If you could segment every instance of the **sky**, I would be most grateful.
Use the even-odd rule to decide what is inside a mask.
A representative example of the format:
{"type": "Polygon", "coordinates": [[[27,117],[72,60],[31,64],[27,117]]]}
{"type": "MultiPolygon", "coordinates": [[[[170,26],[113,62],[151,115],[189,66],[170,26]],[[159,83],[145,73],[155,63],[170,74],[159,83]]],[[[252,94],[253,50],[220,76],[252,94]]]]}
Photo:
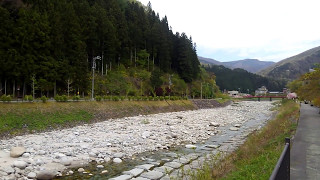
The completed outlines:
{"type": "Polygon", "coordinates": [[[145,6],[151,1],[152,9],[162,17],[167,16],[169,25],[174,32],[185,32],[197,44],[197,55],[225,62],[235,60],[247,59],[247,58],[278,62],[279,61],[320,45],[320,0],[140,0],[145,6]]]}

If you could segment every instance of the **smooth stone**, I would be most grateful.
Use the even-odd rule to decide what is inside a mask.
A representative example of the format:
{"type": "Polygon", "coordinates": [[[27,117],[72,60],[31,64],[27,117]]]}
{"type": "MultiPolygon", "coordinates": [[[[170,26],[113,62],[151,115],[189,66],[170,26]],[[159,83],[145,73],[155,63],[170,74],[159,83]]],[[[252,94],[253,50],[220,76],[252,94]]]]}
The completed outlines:
{"type": "Polygon", "coordinates": [[[102,165],[99,165],[96,167],[101,169],[105,167],[102,165]]]}
{"type": "Polygon", "coordinates": [[[27,177],[33,179],[37,177],[37,174],[35,172],[31,172],[29,173],[28,173],[27,177]]]}
{"type": "Polygon", "coordinates": [[[26,152],[26,149],[23,147],[12,147],[10,151],[10,157],[16,158],[21,156],[22,154],[26,152]]]}
{"type": "Polygon", "coordinates": [[[155,170],[147,172],[146,172],[142,174],[141,173],[141,177],[147,178],[153,180],[157,180],[164,176],[164,173],[157,171],[153,171],[155,170]]]}
{"type": "Polygon", "coordinates": [[[173,170],[173,168],[168,166],[162,166],[160,167],[153,168],[155,169],[153,170],[158,171],[166,174],[170,174],[173,170]]]}
{"type": "Polygon", "coordinates": [[[230,127],[229,129],[232,131],[238,131],[240,129],[236,127],[230,127]]]}
{"type": "Polygon", "coordinates": [[[83,172],[86,171],[82,168],[79,168],[78,171],[79,172],[83,172]]]}
{"type": "Polygon", "coordinates": [[[55,176],[56,178],[57,173],[56,171],[50,170],[44,170],[37,173],[37,179],[45,180],[49,180],[54,178],[55,176]]]}
{"type": "Polygon", "coordinates": [[[104,170],[100,173],[103,174],[109,173],[108,172],[108,170],[104,170]]]}
{"type": "Polygon", "coordinates": [[[113,161],[115,163],[122,163],[122,160],[119,158],[114,158],[113,161]]]}
{"type": "Polygon", "coordinates": [[[43,150],[41,150],[37,153],[40,155],[45,155],[47,153],[43,150]]]}
{"type": "Polygon", "coordinates": [[[63,157],[62,159],[61,157],[60,163],[66,166],[70,166],[72,162],[72,159],[67,157],[63,157]]]}
{"type": "Polygon", "coordinates": [[[20,160],[16,160],[18,161],[14,161],[13,166],[18,168],[21,169],[25,169],[27,166],[28,165],[27,162],[20,160]]]}
{"type": "Polygon", "coordinates": [[[185,146],[187,149],[196,149],[197,147],[197,146],[189,144],[185,146]]]}
{"type": "Polygon", "coordinates": [[[29,158],[30,157],[30,153],[25,153],[21,156],[24,158],[29,158]]]}
{"type": "Polygon", "coordinates": [[[133,170],[123,172],[123,174],[132,175],[134,177],[136,177],[143,173],[145,170],[144,169],[136,168],[135,169],[131,169],[133,170]]]}
{"type": "Polygon", "coordinates": [[[205,145],[205,147],[216,149],[221,146],[219,145],[205,145]]]}
{"type": "Polygon", "coordinates": [[[156,165],[150,164],[144,164],[142,165],[136,166],[136,168],[141,168],[142,169],[149,170],[155,166],[156,165]]]}
{"type": "Polygon", "coordinates": [[[113,178],[109,179],[111,180],[128,180],[132,178],[132,176],[130,175],[123,175],[113,178]]]}
{"type": "Polygon", "coordinates": [[[172,168],[176,169],[181,167],[183,165],[181,163],[175,162],[167,162],[169,163],[165,163],[164,166],[172,167],[172,168]]]}
{"type": "Polygon", "coordinates": [[[112,156],[115,158],[123,158],[124,154],[125,153],[116,153],[112,156]]]}
{"type": "Polygon", "coordinates": [[[214,122],[210,122],[209,126],[219,127],[221,125],[218,123],[214,122]]]}

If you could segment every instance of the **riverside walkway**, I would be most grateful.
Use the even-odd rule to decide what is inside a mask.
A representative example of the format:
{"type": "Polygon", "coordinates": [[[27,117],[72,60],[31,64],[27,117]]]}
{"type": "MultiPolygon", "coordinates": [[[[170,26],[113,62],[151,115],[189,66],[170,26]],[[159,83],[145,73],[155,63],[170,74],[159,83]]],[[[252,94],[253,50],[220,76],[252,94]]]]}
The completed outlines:
{"type": "Polygon", "coordinates": [[[296,134],[293,143],[291,151],[291,169],[290,167],[291,172],[290,176],[291,180],[295,180],[308,179],[313,180],[320,179],[320,119],[319,108],[312,106],[308,104],[301,104],[300,114],[300,118],[296,134]]]}

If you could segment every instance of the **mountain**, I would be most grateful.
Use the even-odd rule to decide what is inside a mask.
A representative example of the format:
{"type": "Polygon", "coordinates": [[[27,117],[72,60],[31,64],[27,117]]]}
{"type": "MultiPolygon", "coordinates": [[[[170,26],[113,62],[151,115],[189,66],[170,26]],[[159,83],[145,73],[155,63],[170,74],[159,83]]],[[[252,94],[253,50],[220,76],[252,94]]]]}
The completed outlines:
{"type": "Polygon", "coordinates": [[[259,72],[260,75],[273,78],[280,78],[290,80],[296,79],[301,76],[301,75],[306,73],[309,72],[309,69],[314,68],[316,63],[320,63],[320,46],[311,49],[299,54],[285,59],[259,72]]]}
{"type": "Polygon", "coordinates": [[[267,77],[263,77],[259,75],[255,74],[239,68],[233,69],[233,70],[224,66],[220,65],[209,65],[211,66],[207,66],[203,67],[210,73],[211,71],[216,77],[216,82],[220,89],[221,90],[223,91],[224,89],[229,90],[236,90],[240,89],[241,92],[250,93],[254,92],[256,89],[261,87],[262,86],[266,86],[268,90],[273,91],[281,91],[285,86],[286,85],[286,81],[273,79],[267,77]]]}
{"type": "Polygon", "coordinates": [[[274,62],[268,61],[260,61],[256,59],[247,59],[234,61],[226,62],[221,62],[213,59],[201,57],[199,56],[198,58],[201,63],[204,64],[218,65],[222,65],[231,69],[233,69],[240,68],[249,71],[247,72],[255,73],[270,66],[274,64],[274,62]]]}

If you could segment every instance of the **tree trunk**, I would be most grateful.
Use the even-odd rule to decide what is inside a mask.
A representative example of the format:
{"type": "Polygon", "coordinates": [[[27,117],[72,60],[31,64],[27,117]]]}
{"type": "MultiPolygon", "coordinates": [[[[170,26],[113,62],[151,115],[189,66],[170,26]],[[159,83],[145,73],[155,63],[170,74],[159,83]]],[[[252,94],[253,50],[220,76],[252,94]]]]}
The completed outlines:
{"type": "Polygon", "coordinates": [[[7,95],[7,79],[5,79],[5,95],[7,95]]]}
{"type": "Polygon", "coordinates": [[[0,95],[2,95],[2,80],[0,78],[0,95]]]}
{"type": "Polygon", "coordinates": [[[22,98],[22,100],[25,96],[26,90],[25,81],[24,79],[23,85],[22,98]]]}
{"type": "Polygon", "coordinates": [[[55,79],[54,88],[54,98],[56,95],[56,81],[55,79]]]}
{"type": "Polygon", "coordinates": [[[135,50],[135,68],[136,66],[136,59],[137,61],[136,52],[136,47],[135,50]]]}
{"type": "Polygon", "coordinates": [[[103,76],[104,71],[103,67],[104,69],[103,65],[104,65],[103,61],[104,53],[102,50],[102,58],[101,56],[102,63],[102,67],[101,65],[102,69],[101,71],[102,75],[103,76]]]}
{"type": "Polygon", "coordinates": [[[14,79],[13,86],[13,99],[15,96],[15,81],[14,79]]]}

